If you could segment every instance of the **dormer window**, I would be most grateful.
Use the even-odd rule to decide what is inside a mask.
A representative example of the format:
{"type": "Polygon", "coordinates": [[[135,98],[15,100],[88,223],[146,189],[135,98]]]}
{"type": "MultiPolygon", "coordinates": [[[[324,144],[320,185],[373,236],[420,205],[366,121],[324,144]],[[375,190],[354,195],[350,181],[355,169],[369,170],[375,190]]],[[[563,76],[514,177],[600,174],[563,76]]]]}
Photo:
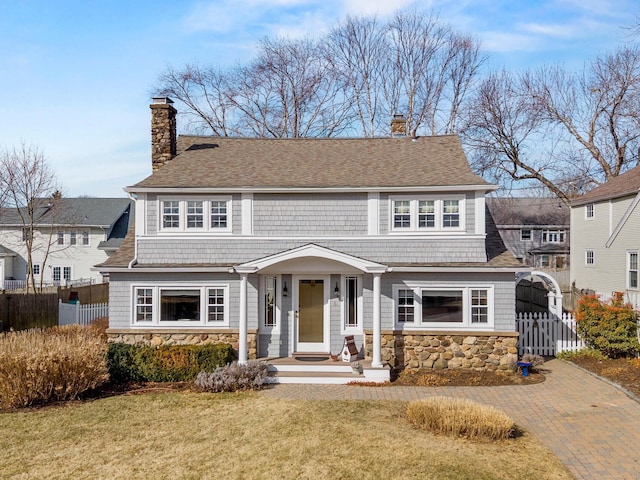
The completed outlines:
{"type": "Polygon", "coordinates": [[[164,199],[160,200],[161,224],[160,231],[166,233],[172,232],[181,233],[209,232],[230,233],[230,222],[228,217],[231,200],[228,196],[224,198],[200,199],[164,199]]]}
{"type": "Polygon", "coordinates": [[[395,233],[404,232],[434,232],[459,231],[464,229],[463,221],[464,197],[447,196],[442,198],[421,197],[417,198],[391,198],[391,231],[395,233]]]}

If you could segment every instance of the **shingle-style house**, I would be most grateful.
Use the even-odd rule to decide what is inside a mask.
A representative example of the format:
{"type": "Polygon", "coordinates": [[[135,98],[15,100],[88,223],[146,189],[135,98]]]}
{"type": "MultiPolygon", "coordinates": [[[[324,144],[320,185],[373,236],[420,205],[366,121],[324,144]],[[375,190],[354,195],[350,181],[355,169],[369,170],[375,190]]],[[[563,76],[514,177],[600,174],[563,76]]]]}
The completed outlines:
{"type": "MultiPolygon", "coordinates": [[[[52,200],[38,199],[34,215],[34,226],[32,256],[33,273],[36,286],[63,285],[75,282],[103,282],[103,276],[93,269],[94,264],[104,261],[118,249],[127,233],[133,202],[127,198],[56,198],[52,200]]],[[[0,210],[0,289],[23,288],[27,277],[28,254],[25,236],[29,230],[25,225],[16,209],[5,208],[0,210]]]]}
{"type": "Polygon", "coordinates": [[[497,188],[471,172],[457,136],[350,139],[260,139],[175,136],[175,111],[169,99],[159,97],[152,105],[152,175],[125,190],[136,199],[135,235],[128,236],[120,250],[97,268],[110,275],[110,341],[166,343],[232,342],[242,363],[252,358],[290,357],[305,352],[339,354],[346,336],[353,336],[368,378],[388,379],[386,364],[400,368],[407,366],[498,368],[515,359],[514,274],[521,266],[506,249],[485,209],[485,194],[497,188]]]}
{"type": "Polygon", "coordinates": [[[519,260],[524,264],[540,269],[569,269],[569,253],[570,213],[568,205],[556,198],[530,197],[489,197],[485,200],[507,249],[519,260]]]}
{"type": "Polygon", "coordinates": [[[636,167],[575,199],[571,205],[571,228],[572,232],[571,245],[571,280],[579,291],[594,292],[608,298],[614,292],[624,292],[626,300],[636,305],[640,305],[640,292],[638,280],[638,254],[640,250],[640,178],[640,167],[636,167]]]}

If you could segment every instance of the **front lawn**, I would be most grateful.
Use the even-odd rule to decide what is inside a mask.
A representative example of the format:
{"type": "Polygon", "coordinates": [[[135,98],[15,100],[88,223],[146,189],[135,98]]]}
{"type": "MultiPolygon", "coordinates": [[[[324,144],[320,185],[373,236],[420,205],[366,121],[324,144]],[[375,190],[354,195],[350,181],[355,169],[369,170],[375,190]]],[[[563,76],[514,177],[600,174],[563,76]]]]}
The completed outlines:
{"type": "Polygon", "coordinates": [[[547,448],[526,433],[516,439],[479,443],[434,435],[412,428],[405,418],[406,403],[374,401],[288,401],[265,398],[258,393],[216,394],[183,392],[139,395],[122,395],[85,402],[73,402],[62,405],[0,414],[0,470],[2,478],[81,478],[228,479],[372,478],[469,479],[568,479],[573,478],[547,448]]]}

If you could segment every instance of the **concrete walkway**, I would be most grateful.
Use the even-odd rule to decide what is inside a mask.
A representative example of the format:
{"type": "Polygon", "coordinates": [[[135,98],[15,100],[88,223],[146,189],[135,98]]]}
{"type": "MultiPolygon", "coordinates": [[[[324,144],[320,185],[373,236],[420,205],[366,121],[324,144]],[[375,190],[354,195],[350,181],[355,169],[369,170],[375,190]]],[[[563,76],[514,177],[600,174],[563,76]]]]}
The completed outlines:
{"type": "Polygon", "coordinates": [[[449,396],[466,398],[498,407],[512,417],[518,425],[537,436],[550,448],[578,479],[640,479],[640,404],[626,395],[623,391],[587,373],[567,362],[554,359],[545,363],[546,381],[540,384],[523,386],[485,387],[364,387],[333,385],[278,385],[263,391],[263,395],[278,398],[328,400],[395,400],[408,401],[433,396],[449,396]]]}

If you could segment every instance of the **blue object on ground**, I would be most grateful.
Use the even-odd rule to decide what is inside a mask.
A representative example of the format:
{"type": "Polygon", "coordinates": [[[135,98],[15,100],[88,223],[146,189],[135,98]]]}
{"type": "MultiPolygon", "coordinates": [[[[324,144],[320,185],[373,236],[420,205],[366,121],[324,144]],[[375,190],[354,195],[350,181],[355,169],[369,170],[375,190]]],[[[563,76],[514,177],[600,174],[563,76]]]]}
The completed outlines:
{"type": "Polygon", "coordinates": [[[524,362],[518,361],[516,365],[522,369],[522,376],[525,377],[529,375],[529,368],[532,367],[532,363],[528,362],[524,362]]]}

